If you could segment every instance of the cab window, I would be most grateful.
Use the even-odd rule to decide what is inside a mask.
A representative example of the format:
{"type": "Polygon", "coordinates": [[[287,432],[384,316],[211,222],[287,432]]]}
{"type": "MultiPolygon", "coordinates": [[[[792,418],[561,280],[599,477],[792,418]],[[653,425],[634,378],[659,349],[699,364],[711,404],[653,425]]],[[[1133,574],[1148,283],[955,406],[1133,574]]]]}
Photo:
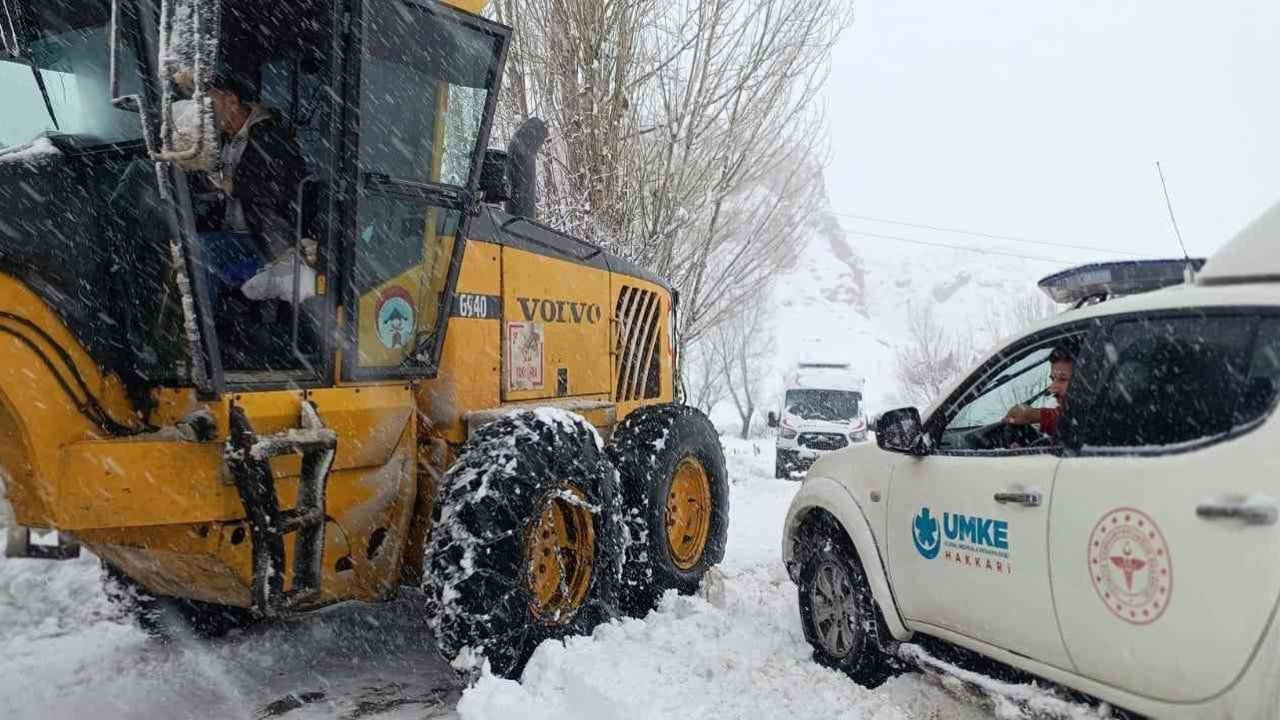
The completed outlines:
{"type": "MultiPolygon", "coordinates": [[[[91,146],[141,139],[141,126],[137,113],[112,108],[110,103],[108,35],[112,4],[106,0],[83,2],[53,1],[28,4],[33,37],[30,44],[30,59],[48,91],[48,108],[31,69],[25,60],[0,61],[0,95],[5,101],[5,112],[0,113],[0,148],[27,143],[42,134],[73,135],[78,145],[91,146]]],[[[141,94],[141,79],[137,72],[121,72],[122,94],[141,94]]],[[[120,58],[123,68],[136,68],[138,54],[126,32],[120,58]]]]}
{"type": "Polygon", "coordinates": [[[1018,404],[1035,404],[1039,407],[1047,406],[1048,401],[1042,394],[1048,384],[1050,372],[1049,357],[1052,348],[1044,347],[1031,352],[1011,366],[977,388],[975,397],[963,406],[947,426],[947,431],[952,433],[1001,422],[1011,408],[1018,404]]]}
{"type": "Polygon", "coordinates": [[[1082,379],[1091,387],[1089,407],[1081,409],[1079,439],[1083,446],[1105,448],[1159,448],[1218,437],[1252,423],[1268,413],[1275,404],[1280,376],[1280,319],[1218,316],[1214,317],[1139,318],[1115,323],[1094,357],[1098,370],[1082,379]]]}
{"type": "Polygon", "coordinates": [[[413,353],[437,327],[453,243],[460,217],[457,211],[433,206],[421,199],[385,192],[366,194],[361,201],[361,226],[357,237],[355,261],[351,278],[358,300],[358,341],[357,366],[367,368],[398,367],[413,360],[413,353]]]}
{"type": "MultiPolygon", "coordinates": [[[[1036,410],[1057,408],[1058,403],[1051,393],[1054,351],[1074,357],[1084,338],[1084,332],[1074,331],[1006,350],[1004,357],[980,367],[946,409],[942,422],[933,419],[938,450],[944,452],[981,452],[1027,450],[1033,448],[1047,448],[1057,443],[1056,428],[1041,427],[1039,422],[1011,423],[1005,420],[1013,408],[1023,406],[1036,410]]],[[[1067,398],[1073,396],[1068,383],[1067,398]]]]}
{"type": "Polygon", "coordinates": [[[362,88],[360,165],[366,170],[409,181],[466,186],[476,153],[486,104],[495,79],[493,70],[498,53],[499,39],[411,2],[367,3],[362,88]]]}

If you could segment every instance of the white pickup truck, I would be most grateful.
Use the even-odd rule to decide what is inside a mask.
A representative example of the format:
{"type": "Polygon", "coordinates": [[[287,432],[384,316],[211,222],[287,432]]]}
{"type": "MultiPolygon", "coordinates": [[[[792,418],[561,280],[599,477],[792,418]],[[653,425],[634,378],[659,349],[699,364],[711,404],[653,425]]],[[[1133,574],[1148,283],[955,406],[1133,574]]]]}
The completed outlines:
{"type": "Polygon", "coordinates": [[[1275,618],[1280,589],[1280,422],[1273,413],[1280,391],[1280,203],[1238,234],[1206,263],[1183,261],[1100,264],[1045,278],[1040,285],[1059,302],[1076,301],[1077,307],[1031,328],[987,357],[922,415],[912,408],[886,412],[877,424],[877,443],[818,459],[792,502],[785,523],[782,557],[799,589],[801,623],[819,661],[873,684],[893,670],[890,658],[918,658],[920,646],[939,645],[1044,679],[1134,713],[1161,718],[1280,718],[1280,626],[1275,618]],[[1044,399],[1052,384],[1069,383],[1057,405],[1044,399]]]}

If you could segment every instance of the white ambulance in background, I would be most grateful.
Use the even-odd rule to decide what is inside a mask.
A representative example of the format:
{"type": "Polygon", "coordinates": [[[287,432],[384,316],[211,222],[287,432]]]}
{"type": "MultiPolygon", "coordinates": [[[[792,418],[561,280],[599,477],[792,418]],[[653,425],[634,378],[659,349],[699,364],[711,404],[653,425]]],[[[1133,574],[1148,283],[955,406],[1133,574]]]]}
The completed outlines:
{"type": "Polygon", "coordinates": [[[864,379],[856,375],[848,363],[801,362],[787,374],[778,412],[769,412],[768,425],[778,429],[776,447],[775,474],[776,478],[789,478],[808,469],[819,456],[868,440],[868,424],[863,401],[864,379]]]}

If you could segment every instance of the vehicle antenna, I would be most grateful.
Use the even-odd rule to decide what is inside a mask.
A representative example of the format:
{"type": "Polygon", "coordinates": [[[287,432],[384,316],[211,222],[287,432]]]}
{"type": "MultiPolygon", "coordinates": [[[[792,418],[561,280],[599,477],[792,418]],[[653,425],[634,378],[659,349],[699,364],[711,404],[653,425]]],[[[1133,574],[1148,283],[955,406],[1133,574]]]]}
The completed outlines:
{"type": "Polygon", "coordinates": [[[1156,160],[1156,166],[1161,182],[1163,191],[1171,221],[1187,264],[1187,271],[1189,276],[1194,272],[1190,258],[1176,221],[1167,189],[1167,185],[1161,167],[1160,162],[1156,160]]]}

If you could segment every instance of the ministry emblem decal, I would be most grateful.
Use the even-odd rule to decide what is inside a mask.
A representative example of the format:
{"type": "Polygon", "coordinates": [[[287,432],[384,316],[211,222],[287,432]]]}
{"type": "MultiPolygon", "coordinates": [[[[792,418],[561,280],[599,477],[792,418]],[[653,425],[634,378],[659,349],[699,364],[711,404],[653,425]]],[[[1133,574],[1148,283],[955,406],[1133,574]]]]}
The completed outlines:
{"type": "Polygon", "coordinates": [[[1159,528],[1151,517],[1134,508],[1121,507],[1109,512],[1098,521],[1090,535],[1088,553],[1090,578],[1099,597],[1112,613],[1126,622],[1139,625],[1153,623],[1162,616],[1170,601],[1173,588],[1173,569],[1168,545],[1159,528]]]}

